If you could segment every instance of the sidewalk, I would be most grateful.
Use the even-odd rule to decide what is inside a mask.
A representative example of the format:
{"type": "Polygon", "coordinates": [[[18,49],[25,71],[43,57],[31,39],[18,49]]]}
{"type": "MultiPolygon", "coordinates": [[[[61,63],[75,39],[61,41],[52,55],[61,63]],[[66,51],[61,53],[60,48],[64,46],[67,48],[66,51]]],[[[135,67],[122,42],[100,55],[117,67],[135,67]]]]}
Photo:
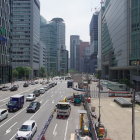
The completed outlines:
{"type": "MultiPolygon", "coordinates": [[[[130,108],[123,108],[121,107],[113,101],[113,98],[101,98],[101,122],[105,125],[106,129],[107,127],[108,137],[114,140],[131,140],[132,138],[132,122],[131,124],[132,118],[132,109],[130,108]]],[[[136,105],[135,114],[135,119],[136,127],[135,125],[136,133],[136,140],[140,140],[140,121],[140,109],[139,105],[136,105]]],[[[96,114],[98,115],[99,108],[98,106],[99,102],[98,99],[92,99],[92,106],[95,106],[96,108],[96,114]]]]}

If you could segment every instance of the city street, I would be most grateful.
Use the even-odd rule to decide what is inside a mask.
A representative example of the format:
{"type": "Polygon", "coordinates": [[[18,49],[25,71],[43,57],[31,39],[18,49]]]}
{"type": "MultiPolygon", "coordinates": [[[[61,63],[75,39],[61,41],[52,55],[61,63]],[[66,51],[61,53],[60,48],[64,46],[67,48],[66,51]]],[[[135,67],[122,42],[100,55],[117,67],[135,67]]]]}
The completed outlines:
{"type": "MultiPolygon", "coordinates": [[[[25,102],[24,107],[18,111],[13,113],[9,113],[9,117],[1,122],[0,123],[0,139],[5,140],[11,140],[15,139],[16,132],[25,121],[31,119],[36,121],[38,128],[37,127],[37,132],[32,139],[36,140],[38,135],[41,133],[42,128],[43,128],[45,123],[49,117],[54,108],[58,101],[62,99],[66,96],[68,96],[72,95],[73,91],[73,89],[69,88],[67,88],[66,83],[66,81],[61,81],[63,82],[58,81],[58,84],[54,87],[50,89],[40,96],[36,98],[36,101],[40,101],[41,105],[40,109],[35,113],[26,113],[26,109],[30,102],[25,102]]],[[[79,124],[79,117],[78,110],[83,106],[79,107],[80,106],[75,107],[74,108],[72,104],[72,110],[69,118],[64,120],[62,119],[56,119],[56,112],[53,119],[46,133],[47,140],[56,140],[60,139],[62,140],[66,140],[70,139],[71,132],[72,133],[74,133],[75,129],[78,128],[79,124]]],[[[32,92],[33,90],[38,88],[43,87],[43,85],[37,84],[35,85],[31,85],[27,88],[20,87],[19,90],[14,92],[6,91],[0,93],[0,108],[6,108],[6,105],[9,100],[10,95],[20,94],[25,95],[25,96],[32,92]]]]}

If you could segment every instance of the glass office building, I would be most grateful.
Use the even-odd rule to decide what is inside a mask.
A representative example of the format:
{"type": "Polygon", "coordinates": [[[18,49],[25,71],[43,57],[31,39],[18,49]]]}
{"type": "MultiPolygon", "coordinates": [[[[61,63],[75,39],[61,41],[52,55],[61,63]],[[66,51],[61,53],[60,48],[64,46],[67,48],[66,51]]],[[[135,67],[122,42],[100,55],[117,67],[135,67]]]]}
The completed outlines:
{"type": "Polygon", "coordinates": [[[102,58],[102,74],[104,78],[112,80],[112,79],[116,80],[117,79],[129,78],[130,77],[129,68],[129,54],[130,40],[129,36],[130,32],[130,27],[129,23],[130,17],[129,5],[128,0],[106,0],[105,4],[103,8],[102,19],[102,27],[101,32],[102,30],[102,36],[101,40],[102,40],[101,46],[102,46],[101,50],[102,50],[101,54],[102,58]]]}
{"type": "Polygon", "coordinates": [[[102,73],[103,77],[112,80],[116,80],[127,79],[131,81],[135,86],[136,90],[140,90],[140,78],[140,1],[138,0],[116,0],[106,0],[103,8],[102,19],[101,23],[102,23],[101,29],[102,33],[101,40],[101,44],[102,68],[102,73]]]}
{"type": "Polygon", "coordinates": [[[14,68],[20,66],[28,66],[32,68],[32,76],[38,76],[40,56],[39,52],[40,50],[40,12],[40,4],[39,0],[10,0],[11,14],[11,21],[12,39],[11,43],[12,51],[12,67],[14,68]]]}
{"type": "Polygon", "coordinates": [[[46,48],[46,65],[47,63],[46,68],[47,72],[49,75],[53,75],[57,73],[57,56],[58,58],[57,53],[57,45],[56,30],[57,29],[55,25],[56,24],[53,24],[50,22],[47,23],[46,21],[45,23],[43,18],[41,18],[40,34],[40,38],[41,42],[43,42],[45,44],[46,48]]]}
{"type": "Polygon", "coordinates": [[[140,90],[140,1],[138,0],[131,0],[131,7],[132,5],[131,10],[131,39],[130,54],[129,63],[131,67],[133,67],[135,68],[131,70],[131,79],[134,83],[134,86],[135,84],[137,90],[140,90]]]}
{"type": "Polygon", "coordinates": [[[10,18],[10,13],[9,0],[0,0],[0,84],[3,84],[11,81],[11,71],[10,54],[10,44],[9,40],[10,34],[10,22],[9,24],[10,18]]]}

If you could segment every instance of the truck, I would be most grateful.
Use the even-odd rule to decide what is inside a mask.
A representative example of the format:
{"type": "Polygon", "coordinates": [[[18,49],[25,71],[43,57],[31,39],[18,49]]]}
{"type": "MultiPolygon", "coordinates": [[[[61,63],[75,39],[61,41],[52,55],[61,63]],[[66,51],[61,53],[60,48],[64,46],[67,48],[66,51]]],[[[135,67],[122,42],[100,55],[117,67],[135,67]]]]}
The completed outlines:
{"type": "Polygon", "coordinates": [[[58,104],[56,106],[57,118],[68,118],[70,114],[71,110],[71,107],[69,102],[58,102],[58,104]]]}
{"type": "Polygon", "coordinates": [[[69,80],[68,82],[67,80],[67,88],[71,87],[72,89],[73,85],[73,80],[69,80]]]}
{"type": "Polygon", "coordinates": [[[77,93],[73,93],[73,101],[74,105],[81,105],[82,99],[82,95],[77,93]]]}
{"type": "Polygon", "coordinates": [[[10,100],[7,105],[7,108],[9,112],[12,111],[16,111],[22,108],[24,104],[24,95],[13,95],[15,96],[11,96],[10,99],[10,100]]]}

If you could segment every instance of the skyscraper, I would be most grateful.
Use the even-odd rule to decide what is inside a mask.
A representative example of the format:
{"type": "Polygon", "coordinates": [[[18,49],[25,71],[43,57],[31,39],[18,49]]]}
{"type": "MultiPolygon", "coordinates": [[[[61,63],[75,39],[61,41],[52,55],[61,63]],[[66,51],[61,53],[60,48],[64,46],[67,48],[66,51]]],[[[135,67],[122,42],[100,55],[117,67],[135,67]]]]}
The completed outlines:
{"type": "Polygon", "coordinates": [[[55,24],[54,23],[45,21],[45,20],[42,16],[41,18],[40,34],[40,41],[44,43],[46,48],[46,64],[47,62],[46,68],[48,75],[55,74],[57,73],[57,68],[58,66],[57,62],[58,64],[57,59],[58,55],[57,54],[57,36],[56,31],[57,29],[55,24]]]}
{"type": "Polygon", "coordinates": [[[46,53],[47,61],[46,59],[47,65],[47,71],[49,75],[63,74],[68,72],[68,53],[66,49],[65,42],[65,24],[62,18],[54,18],[50,21],[48,22],[46,21],[45,23],[45,20],[42,16],[41,21],[40,39],[46,46],[46,53]]]}
{"type": "Polygon", "coordinates": [[[0,0],[0,84],[3,83],[10,82],[11,80],[11,71],[10,54],[10,44],[9,40],[10,34],[10,13],[9,0],[5,1],[2,1],[0,0]]]}
{"type": "Polygon", "coordinates": [[[90,23],[90,56],[91,54],[89,62],[90,63],[89,66],[90,67],[89,70],[90,73],[95,73],[97,68],[97,61],[98,47],[98,18],[99,12],[96,11],[93,15],[90,23]]]}
{"type": "Polygon", "coordinates": [[[79,64],[79,52],[80,38],[78,35],[71,35],[70,38],[70,68],[76,70],[78,70],[79,64]]]}
{"type": "Polygon", "coordinates": [[[103,77],[111,80],[129,79],[130,79],[130,70],[131,68],[129,66],[129,57],[130,37],[129,39],[130,31],[130,27],[129,23],[130,17],[130,6],[128,2],[128,0],[111,0],[107,0],[104,5],[101,22],[102,24],[102,30],[101,37],[102,37],[101,41],[102,63],[102,75],[105,76],[103,77]]]}
{"type": "Polygon", "coordinates": [[[40,53],[39,55],[40,47],[40,43],[39,45],[40,39],[40,4],[39,0],[15,0],[10,0],[11,14],[11,21],[12,39],[11,43],[12,51],[12,64],[13,68],[20,66],[28,66],[32,68],[32,76],[38,76],[39,72],[39,63],[40,57],[39,59],[40,53]]]}

